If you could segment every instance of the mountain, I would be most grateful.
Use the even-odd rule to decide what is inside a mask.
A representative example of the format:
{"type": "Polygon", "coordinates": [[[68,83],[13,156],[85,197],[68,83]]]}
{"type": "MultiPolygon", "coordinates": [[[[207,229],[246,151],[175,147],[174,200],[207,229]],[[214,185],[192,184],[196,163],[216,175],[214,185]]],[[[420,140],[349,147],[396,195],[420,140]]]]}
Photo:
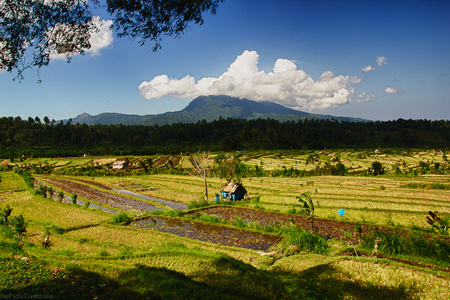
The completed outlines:
{"type": "Polygon", "coordinates": [[[237,98],[221,95],[215,96],[201,96],[196,98],[187,105],[183,110],[175,112],[168,112],[163,114],[153,115],[134,115],[115,113],[104,113],[93,116],[87,113],[83,113],[72,119],[72,123],[89,124],[87,125],[102,124],[147,125],[163,125],[177,123],[194,123],[204,120],[211,122],[220,118],[252,119],[256,119],[260,118],[265,119],[269,118],[277,120],[281,122],[288,121],[294,121],[302,119],[335,119],[339,121],[362,122],[366,122],[367,120],[356,118],[313,114],[291,109],[272,102],[257,102],[245,99],[237,98]]]}

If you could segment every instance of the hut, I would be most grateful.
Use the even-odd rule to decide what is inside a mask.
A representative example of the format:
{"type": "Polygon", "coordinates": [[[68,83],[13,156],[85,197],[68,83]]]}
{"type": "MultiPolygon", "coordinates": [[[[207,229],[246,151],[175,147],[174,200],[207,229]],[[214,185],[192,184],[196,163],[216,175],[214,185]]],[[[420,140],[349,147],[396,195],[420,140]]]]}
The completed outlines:
{"type": "Polygon", "coordinates": [[[127,168],[129,164],[129,160],[126,158],[118,158],[113,164],[112,168],[115,170],[122,170],[127,168]]]}
{"type": "Polygon", "coordinates": [[[238,182],[239,183],[227,182],[221,190],[223,199],[228,198],[231,200],[240,200],[244,198],[244,197],[247,193],[246,189],[242,186],[242,183],[238,182]]]}

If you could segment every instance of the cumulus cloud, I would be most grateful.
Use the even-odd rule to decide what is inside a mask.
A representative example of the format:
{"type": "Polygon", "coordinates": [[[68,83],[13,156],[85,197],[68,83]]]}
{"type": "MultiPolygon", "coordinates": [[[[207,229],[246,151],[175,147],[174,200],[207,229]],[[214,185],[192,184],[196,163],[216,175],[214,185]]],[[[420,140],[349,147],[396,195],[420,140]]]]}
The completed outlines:
{"type": "Polygon", "coordinates": [[[386,62],[387,58],[383,56],[380,56],[379,58],[378,56],[376,61],[378,66],[380,67],[385,64],[386,64],[386,62]]]}
{"type": "Polygon", "coordinates": [[[113,32],[110,27],[114,21],[110,20],[102,20],[98,17],[94,19],[94,23],[99,29],[99,31],[92,34],[89,40],[90,44],[91,44],[91,48],[86,50],[87,53],[91,53],[92,56],[100,55],[100,50],[107,47],[113,43],[113,32]]]}
{"type": "MultiPolygon", "coordinates": [[[[97,27],[98,31],[91,34],[89,41],[91,46],[89,49],[85,49],[85,52],[91,54],[91,56],[95,56],[100,55],[100,50],[104,49],[113,43],[113,33],[110,27],[114,21],[110,20],[102,20],[96,15],[93,19],[93,24],[97,27]]],[[[50,59],[66,59],[66,53],[57,53],[57,51],[53,51],[50,55],[50,59]]]]}
{"type": "Polygon", "coordinates": [[[376,69],[374,68],[370,65],[367,66],[362,68],[361,70],[365,72],[373,71],[376,69]]]}
{"type": "Polygon", "coordinates": [[[377,97],[373,94],[369,94],[365,92],[364,92],[357,96],[360,98],[355,101],[359,103],[365,102],[367,102],[372,101],[370,100],[377,97]]]}
{"type": "Polygon", "coordinates": [[[385,93],[388,94],[395,94],[402,93],[402,91],[401,90],[397,90],[393,88],[389,87],[385,89],[385,93]]]}
{"type": "Polygon", "coordinates": [[[181,79],[173,79],[165,75],[156,76],[152,80],[142,82],[139,86],[140,93],[148,100],[168,96],[173,96],[183,98],[192,98],[202,95],[216,95],[220,94],[257,101],[271,101],[295,109],[323,109],[349,103],[353,97],[354,91],[353,84],[359,84],[362,79],[354,76],[335,75],[330,71],[324,71],[316,82],[304,70],[298,70],[296,65],[293,61],[281,58],[276,61],[272,72],[267,73],[258,69],[259,56],[256,51],[250,51],[246,50],[228,67],[227,71],[218,77],[205,77],[197,81],[189,74],[181,79]]]}

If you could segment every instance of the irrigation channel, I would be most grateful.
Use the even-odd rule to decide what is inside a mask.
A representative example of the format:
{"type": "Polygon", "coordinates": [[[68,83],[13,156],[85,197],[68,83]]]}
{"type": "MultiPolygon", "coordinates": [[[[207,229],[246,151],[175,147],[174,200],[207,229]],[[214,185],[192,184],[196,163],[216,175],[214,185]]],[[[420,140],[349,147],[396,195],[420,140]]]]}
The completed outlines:
{"type": "MultiPolygon", "coordinates": [[[[90,203],[88,208],[98,209],[112,213],[118,213],[114,208],[127,211],[144,212],[156,210],[164,210],[161,207],[149,204],[146,200],[162,204],[176,210],[183,210],[187,208],[186,204],[179,203],[148,196],[125,190],[117,189],[101,184],[89,181],[79,180],[72,180],[49,177],[38,177],[36,181],[36,185],[43,184],[50,184],[66,194],[61,202],[66,203],[71,203],[71,198],[67,194],[75,194],[85,199],[99,204],[90,203]],[[139,198],[145,201],[141,201],[133,198],[139,198]],[[105,207],[101,204],[109,206],[105,207]],[[132,198],[126,196],[132,196],[132,198]]],[[[266,251],[272,246],[280,242],[280,238],[264,234],[246,231],[229,227],[218,225],[199,223],[187,220],[159,217],[154,216],[135,221],[129,225],[135,227],[154,230],[171,233],[179,236],[227,246],[232,246],[256,250],[266,251]]],[[[55,190],[53,196],[53,200],[58,200],[58,190],[55,190]]],[[[84,205],[86,202],[81,199],[77,200],[77,204],[84,205]]]]}

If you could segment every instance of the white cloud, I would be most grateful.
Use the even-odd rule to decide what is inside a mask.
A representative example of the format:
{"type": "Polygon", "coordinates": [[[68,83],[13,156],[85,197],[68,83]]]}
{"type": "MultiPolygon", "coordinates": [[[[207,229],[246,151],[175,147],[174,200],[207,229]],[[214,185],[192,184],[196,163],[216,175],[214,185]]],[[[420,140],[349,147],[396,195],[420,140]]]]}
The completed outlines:
{"type": "Polygon", "coordinates": [[[362,68],[361,70],[365,72],[373,71],[376,69],[369,65],[367,66],[362,68]]]}
{"type": "Polygon", "coordinates": [[[364,92],[359,95],[358,94],[358,98],[361,98],[359,99],[357,99],[356,102],[360,103],[364,102],[368,102],[372,100],[374,98],[375,98],[377,97],[373,94],[368,94],[365,92],[364,92]]]}
{"type": "Polygon", "coordinates": [[[92,56],[100,55],[100,50],[107,47],[113,43],[113,32],[110,27],[114,21],[110,20],[102,20],[101,22],[99,17],[94,17],[94,23],[99,29],[99,31],[92,34],[89,40],[90,44],[91,44],[91,48],[86,50],[87,53],[91,53],[92,56]]]}
{"type": "Polygon", "coordinates": [[[217,95],[222,94],[257,101],[271,101],[296,109],[323,109],[349,103],[353,97],[354,89],[351,85],[360,83],[361,78],[353,76],[334,75],[331,71],[324,72],[316,82],[306,73],[302,70],[298,70],[296,65],[293,61],[281,58],[276,61],[272,72],[259,71],[257,66],[259,57],[256,51],[246,51],[239,55],[236,59],[223,74],[217,78],[211,77],[205,77],[195,82],[194,78],[188,75],[181,79],[173,79],[165,75],[156,76],[150,81],[144,81],[139,86],[140,93],[148,100],[168,96],[192,98],[202,95],[217,95]]]}
{"type": "Polygon", "coordinates": [[[380,67],[385,64],[386,64],[386,62],[387,58],[383,56],[379,57],[378,56],[376,61],[378,66],[380,67]]]}
{"type": "Polygon", "coordinates": [[[393,88],[389,87],[385,89],[385,93],[388,94],[395,94],[402,93],[402,91],[401,90],[397,90],[393,88]]]}
{"type": "MultiPolygon", "coordinates": [[[[92,32],[89,41],[91,46],[89,49],[85,49],[85,52],[91,54],[91,56],[95,56],[100,55],[100,50],[104,49],[113,43],[113,33],[110,27],[113,21],[111,20],[100,20],[100,17],[96,16],[93,19],[93,24],[97,27],[98,31],[96,32],[92,32]]],[[[53,49],[49,57],[52,59],[66,59],[66,53],[58,53],[53,49]]],[[[68,25],[59,25],[62,26],[70,26],[68,25]]]]}

